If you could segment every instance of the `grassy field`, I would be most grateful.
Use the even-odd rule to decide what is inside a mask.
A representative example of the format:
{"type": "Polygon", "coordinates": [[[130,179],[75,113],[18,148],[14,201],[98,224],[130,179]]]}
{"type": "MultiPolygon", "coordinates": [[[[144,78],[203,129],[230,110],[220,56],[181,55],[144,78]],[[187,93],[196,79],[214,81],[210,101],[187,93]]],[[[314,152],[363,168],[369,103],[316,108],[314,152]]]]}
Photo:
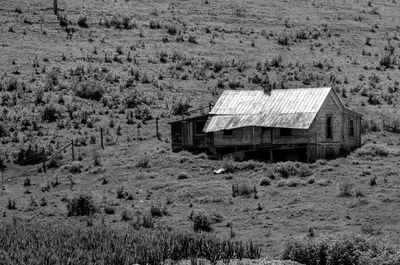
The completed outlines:
{"type": "Polygon", "coordinates": [[[362,233],[378,237],[387,236],[394,244],[398,243],[400,214],[397,210],[400,198],[399,183],[400,120],[397,113],[400,90],[399,36],[400,30],[400,4],[399,0],[381,1],[342,0],[338,1],[272,1],[248,0],[128,1],[114,0],[58,1],[59,15],[54,14],[52,1],[3,1],[0,10],[0,165],[5,165],[0,193],[0,207],[4,221],[10,221],[14,216],[33,221],[88,226],[103,224],[118,229],[137,225],[137,216],[151,216],[154,226],[193,231],[196,217],[205,219],[211,233],[222,237],[256,241],[262,248],[262,256],[275,257],[281,253],[284,241],[290,236],[344,232],[362,233]],[[171,153],[170,146],[169,122],[180,118],[180,113],[190,107],[208,106],[225,89],[246,89],[333,86],[347,106],[363,114],[363,147],[347,157],[312,164],[290,163],[269,164],[254,162],[212,161],[202,154],[171,153]],[[68,204],[80,194],[91,196],[94,205],[90,216],[68,216],[68,204]],[[72,155],[70,147],[48,164],[47,172],[42,171],[40,161],[43,153],[50,155],[73,140],[76,161],[72,162],[72,155]],[[222,167],[231,167],[232,173],[214,175],[212,171],[222,167]],[[155,119],[159,117],[160,137],[156,138],[155,119]],[[104,150],[100,145],[100,128],[104,129],[104,150]]]}

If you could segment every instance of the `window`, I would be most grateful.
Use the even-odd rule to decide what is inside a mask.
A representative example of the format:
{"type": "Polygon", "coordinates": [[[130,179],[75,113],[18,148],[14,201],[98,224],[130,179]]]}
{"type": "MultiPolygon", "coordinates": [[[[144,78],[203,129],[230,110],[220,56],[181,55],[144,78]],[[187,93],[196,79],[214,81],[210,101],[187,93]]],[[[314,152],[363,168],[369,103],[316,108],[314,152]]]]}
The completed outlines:
{"type": "Polygon", "coordinates": [[[224,136],[232,136],[233,134],[233,130],[224,130],[223,133],[224,136]]]}
{"type": "Polygon", "coordinates": [[[205,122],[203,121],[196,121],[195,124],[195,135],[202,135],[204,134],[203,130],[205,125],[205,122]]]}
{"type": "Polygon", "coordinates": [[[351,119],[349,119],[349,135],[350,137],[354,137],[354,121],[351,119]]]}
{"type": "Polygon", "coordinates": [[[332,124],[332,116],[327,116],[326,127],[326,138],[329,139],[333,137],[332,124]]]}
{"type": "Polygon", "coordinates": [[[280,136],[291,136],[291,129],[287,128],[280,128],[280,136]]]}

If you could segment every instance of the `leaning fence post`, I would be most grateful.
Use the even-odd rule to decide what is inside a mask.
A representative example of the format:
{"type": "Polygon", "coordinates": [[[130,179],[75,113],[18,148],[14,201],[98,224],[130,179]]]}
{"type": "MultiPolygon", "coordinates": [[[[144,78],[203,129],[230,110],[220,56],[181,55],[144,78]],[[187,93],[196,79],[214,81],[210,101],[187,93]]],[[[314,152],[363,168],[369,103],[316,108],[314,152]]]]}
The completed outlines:
{"type": "Polygon", "coordinates": [[[72,159],[74,162],[75,158],[74,149],[74,145],[73,140],[71,140],[72,154],[72,159]]]}

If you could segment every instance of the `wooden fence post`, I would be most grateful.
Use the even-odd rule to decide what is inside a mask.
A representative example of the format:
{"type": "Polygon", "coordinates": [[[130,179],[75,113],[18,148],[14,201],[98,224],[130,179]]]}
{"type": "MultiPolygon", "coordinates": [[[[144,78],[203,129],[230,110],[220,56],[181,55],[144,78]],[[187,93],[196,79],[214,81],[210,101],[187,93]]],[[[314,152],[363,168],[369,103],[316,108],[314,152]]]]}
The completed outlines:
{"type": "Polygon", "coordinates": [[[158,123],[159,117],[156,117],[156,135],[158,139],[160,139],[159,132],[159,128],[158,123]]]}
{"type": "Polygon", "coordinates": [[[46,164],[45,166],[46,160],[45,151],[44,146],[42,152],[43,162],[43,166],[42,164],[44,172],[45,174],[46,172],[46,164]]]}
{"type": "Polygon", "coordinates": [[[71,147],[72,151],[72,159],[74,162],[75,158],[74,149],[74,144],[72,139],[71,141],[71,145],[72,149],[71,147]]]}
{"type": "Polygon", "coordinates": [[[59,14],[58,13],[58,5],[57,0],[54,0],[53,3],[53,10],[55,15],[59,14]]]}
{"type": "Polygon", "coordinates": [[[103,138],[103,128],[101,128],[101,145],[102,149],[104,149],[103,138]]]}

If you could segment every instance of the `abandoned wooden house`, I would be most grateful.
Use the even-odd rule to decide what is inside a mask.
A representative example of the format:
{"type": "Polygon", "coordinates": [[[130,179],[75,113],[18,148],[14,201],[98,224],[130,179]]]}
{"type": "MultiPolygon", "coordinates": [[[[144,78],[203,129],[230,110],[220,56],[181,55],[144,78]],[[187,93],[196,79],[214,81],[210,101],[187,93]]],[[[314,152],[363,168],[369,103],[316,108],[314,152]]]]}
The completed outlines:
{"type": "Polygon", "coordinates": [[[295,160],[300,161],[312,161],[322,158],[333,158],[349,152],[361,145],[361,114],[345,107],[333,88],[302,88],[300,89],[279,89],[269,92],[261,90],[228,90],[224,91],[209,114],[193,117],[171,122],[172,146],[173,151],[187,150],[194,152],[205,152],[215,155],[220,155],[238,152],[246,154],[247,158],[253,158],[271,161],[295,160]]]}

